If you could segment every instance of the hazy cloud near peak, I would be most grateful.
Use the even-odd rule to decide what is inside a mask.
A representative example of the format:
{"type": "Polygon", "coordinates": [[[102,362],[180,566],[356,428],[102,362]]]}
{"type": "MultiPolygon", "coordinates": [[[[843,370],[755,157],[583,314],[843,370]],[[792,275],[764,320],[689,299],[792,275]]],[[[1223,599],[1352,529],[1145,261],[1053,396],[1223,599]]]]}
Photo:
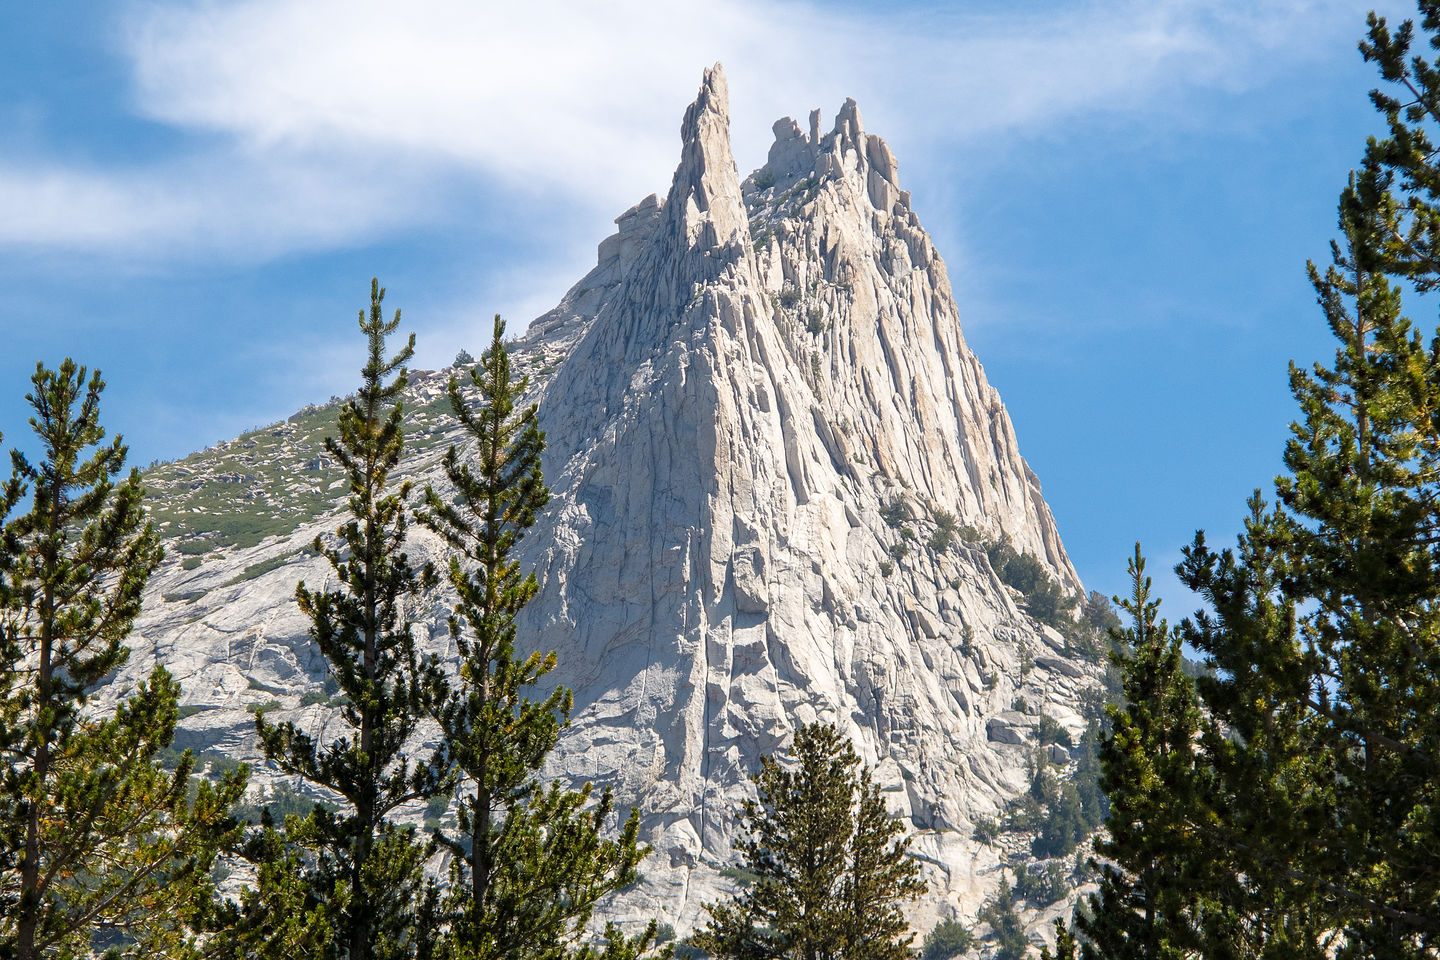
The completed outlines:
{"type": "Polygon", "coordinates": [[[0,157],[0,208],[8,212],[0,221],[0,246],[12,245],[40,250],[84,250],[105,253],[126,261],[219,254],[244,262],[261,261],[302,249],[324,249],[353,242],[358,238],[407,224],[411,218],[432,216],[436,201],[431,190],[406,169],[377,170],[372,164],[338,165],[317,157],[257,157],[207,151],[204,155],[178,158],[149,168],[116,170],[68,165],[10,164],[0,157]]]}
{"type": "Polygon", "coordinates": [[[1088,2],[1040,12],[952,14],[944,7],[877,14],[797,2],[627,0],[484,5],[462,0],[418,0],[400,9],[377,0],[242,0],[233,4],[149,2],[130,7],[119,48],[131,65],[138,114],[197,136],[193,153],[144,170],[46,170],[0,165],[0,199],[16,214],[0,243],[168,257],[216,254],[254,260],[374,238],[377,232],[445,217],[458,186],[469,186],[462,204],[472,211],[496,210],[496,190],[507,194],[508,214],[529,201],[551,218],[570,208],[612,216],[647,193],[665,190],[678,153],[678,125],[705,65],[723,60],[730,80],[737,161],[746,169],[763,161],[773,119],[822,106],[826,126],[846,95],[859,100],[868,126],[890,139],[904,165],[907,156],[953,144],[1033,134],[1095,114],[1175,109],[1175,99],[1198,88],[1241,89],[1341,38],[1352,44],[1364,12],[1352,3],[1088,2]]]}
{"type": "Polygon", "coordinates": [[[137,76],[141,111],[156,120],[228,134],[260,151],[342,155],[354,149],[383,150],[398,163],[427,162],[477,170],[523,189],[559,189],[610,207],[661,189],[675,160],[680,116],[698,84],[701,68],[718,59],[729,60],[736,88],[763,91],[763,99],[788,100],[786,75],[814,78],[813,64],[786,54],[791,42],[836,44],[822,29],[786,21],[790,9],[768,4],[702,4],[624,0],[614,3],[542,3],[508,6],[429,0],[406,5],[403,18],[388,3],[330,0],[301,5],[275,0],[252,0],[229,7],[151,7],[135,21],[128,45],[137,76]]]}

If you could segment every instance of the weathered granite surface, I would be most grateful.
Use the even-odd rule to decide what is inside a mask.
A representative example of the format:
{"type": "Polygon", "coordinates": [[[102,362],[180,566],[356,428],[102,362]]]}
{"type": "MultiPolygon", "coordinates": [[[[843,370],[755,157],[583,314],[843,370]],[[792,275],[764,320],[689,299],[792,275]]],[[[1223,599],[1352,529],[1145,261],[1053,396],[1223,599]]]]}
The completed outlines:
{"type": "MultiPolygon", "coordinates": [[[[789,118],[778,121],[767,165],[741,181],[730,149],[726,80],[717,64],[682,121],[680,162],[666,198],[648,197],[617,219],[618,231],[599,245],[597,266],[515,344],[516,364],[531,371],[549,445],[544,465],[553,500],[523,546],[543,585],[521,622],[522,644],[559,651],[554,679],[575,690],[575,716],[546,773],[615,787],[621,805],[641,808],[644,838],[654,849],[640,886],[610,910],[617,920],[662,917],[683,931],[701,919],[703,905],[732,887],[717,871],[729,861],[738,808],[760,755],[783,748],[796,724],[825,718],[847,731],[912,829],[933,892],[913,915],[924,930],[939,916],[971,917],[1017,844],[986,846],[971,840],[972,825],[1023,790],[1039,709],[1080,737],[1079,695],[1095,683],[1096,666],[1069,655],[1059,636],[1028,618],[976,543],[958,539],[944,552],[927,546],[939,510],[956,514],[970,540],[1006,535],[1072,592],[1081,587],[1000,399],[964,340],[945,267],[899,184],[895,157],[882,139],[864,132],[856,103],[847,101],[825,134],[815,111],[806,134],[789,118]],[[899,526],[882,519],[881,508],[898,500],[899,526]],[[1020,693],[1032,712],[1011,710],[1020,693]]],[[[160,657],[185,685],[185,702],[201,709],[183,720],[179,745],[256,760],[248,703],[278,701],[277,713],[322,732],[334,708],[313,702],[326,672],[292,599],[295,580],[325,581],[327,568],[300,548],[337,521],[327,512],[248,549],[218,549],[190,571],[175,556],[156,579],[121,687],[160,657]]],[[[433,442],[406,463],[411,477],[441,485],[437,460],[454,426],[434,416],[411,428],[433,442]]],[[[428,648],[447,651],[447,599],[438,593],[411,612],[428,648]]],[[[335,478],[297,451],[291,493],[326,490],[335,478]]],[[[434,409],[443,377],[420,375],[412,391],[416,409],[434,409]]],[[[183,469],[198,484],[222,482],[199,455],[183,469]]],[[[415,534],[414,557],[438,556],[434,538],[415,534]]]]}

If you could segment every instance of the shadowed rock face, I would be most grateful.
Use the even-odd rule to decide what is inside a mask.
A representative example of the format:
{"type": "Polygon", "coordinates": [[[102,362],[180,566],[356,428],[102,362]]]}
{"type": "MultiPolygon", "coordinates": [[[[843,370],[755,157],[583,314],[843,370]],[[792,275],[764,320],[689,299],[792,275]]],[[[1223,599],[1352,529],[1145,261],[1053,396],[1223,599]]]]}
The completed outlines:
{"type": "MultiPolygon", "coordinates": [[[[613,786],[621,807],[638,806],[652,855],[640,886],[608,909],[614,920],[660,917],[686,929],[731,885],[720,877],[759,756],[783,748],[797,723],[826,719],[850,734],[898,813],[912,823],[932,891],[915,916],[928,925],[938,913],[970,915],[995,882],[999,851],[971,841],[972,824],[1024,789],[1035,717],[1010,710],[1018,692],[1080,736],[1079,693],[1095,683],[1095,667],[1070,657],[1058,636],[1029,620],[974,542],[927,545],[942,510],[984,537],[1007,536],[1071,591],[1081,588],[1034,475],[1021,458],[1007,413],[963,339],[945,268],[898,183],[896,159],[882,139],[864,132],[856,103],[847,100],[827,134],[814,111],[806,134],[789,118],[778,121],[767,164],[742,182],[731,153],[726,82],[719,66],[710,69],[681,126],[681,159],[665,200],[650,196],[618,218],[593,270],[514,345],[515,364],[532,372],[549,445],[544,469],[553,500],[521,548],[543,585],[521,621],[521,643],[559,653],[553,679],[575,690],[575,714],[546,775],[613,786]]],[[[294,550],[337,523],[332,513],[251,549],[223,551],[187,572],[175,561],[158,576],[127,678],[145,672],[156,657],[171,663],[198,713],[182,722],[181,743],[255,759],[246,702],[269,697],[319,735],[333,708],[298,702],[325,674],[291,598],[295,580],[324,581],[324,564],[294,550]]],[[[411,428],[434,443],[405,466],[418,483],[442,484],[437,457],[454,429],[436,418],[411,428]]],[[[437,593],[413,613],[430,649],[453,655],[444,626],[449,600],[437,593]]],[[[430,410],[442,378],[418,377],[412,406],[430,410]]],[[[412,558],[439,556],[434,538],[416,532],[412,558]]],[[[187,482],[208,483],[202,453],[185,467],[187,482]]]]}

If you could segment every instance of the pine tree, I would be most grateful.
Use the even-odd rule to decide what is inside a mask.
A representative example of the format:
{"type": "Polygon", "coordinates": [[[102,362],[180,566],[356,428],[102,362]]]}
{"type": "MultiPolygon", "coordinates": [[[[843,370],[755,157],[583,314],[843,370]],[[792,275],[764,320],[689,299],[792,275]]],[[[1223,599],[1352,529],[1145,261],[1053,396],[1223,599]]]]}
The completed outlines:
{"type": "Polygon", "coordinates": [[[1302,411],[1284,455],[1289,474],[1277,479],[1277,507],[1267,512],[1256,498],[1238,554],[1213,552],[1198,538],[1180,571],[1183,579],[1208,599],[1217,616],[1197,623],[1191,642],[1209,655],[1220,674],[1203,684],[1207,705],[1234,735],[1214,746],[1218,790],[1241,804],[1222,834],[1259,902],[1252,908],[1262,941],[1319,956],[1331,930],[1344,930],[1340,956],[1429,957],[1440,933],[1440,869],[1430,852],[1440,835],[1440,772],[1435,745],[1440,744],[1440,586],[1435,552],[1440,435],[1433,411],[1440,402],[1440,343],[1425,344],[1401,312],[1400,288],[1385,273],[1400,270],[1388,251],[1400,229],[1387,173],[1369,164],[1353,177],[1340,202],[1345,246],[1335,245],[1332,268],[1310,270],[1329,324],[1340,343],[1333,368],[1291,369],[1291,384],[1302,411]]]}
{"type": "Polygon", "coordinates": [[[973,934],[964,925],[953,919],[947,919],[939,922],[924,939],[920,955],[921,960],[951,960],[964,954],[974,947],[976,940],[973,934]]]}
{"type": "Polygon", "coordinates": [[[1108,813],[1108,802],[1100,785],[1099,743],[1100,739],[1100,724],[1093,720],[1088,726],[1076,750],[1076,767],[1072,780],[1080,805],[1080,815],[1084,833],[1088,833],[1101,824],[1108,813]]]}
{"type": "Polygon", "coordinates": [[[991,935],[997,941],[993,960],[1024,960],[1029,944],[1021,919],[1014,907],[1014,892],[1008,880],[1003,877],[995,894],[980,910],[978,919],[991,927],[991,935]]]}
{"type": "Polygon", "coordinates": [[[448,500],[427,487],[422,522],[438,533],[452,550],[447,576],[458,597],[450,628],[461,658],[458,678],[451,678],[436,659],[427,662],[428,705],[444,732],[443,760],[460,770],[459,836],[436,835],[454,855],[446,914],[450,927],[441,952],[445,958],[594,957],[621,960],[641,955],[654,940],[656,924],[631,939],[609,925],[603,950],[581,941],[597,901],[637,879],[636,867],[649,850],[638,842],[638,815],[633,811],[613,841],[601,838],[614,804],[608,790],[595,799],[588,784],[579,791],[540,786],[535,777],[568,719],[572,695],[559,687],[538,701],[525,697],[556,665],[555,653],[516,654],[516,616],[539,588],[533,573],[522,573],[513,551],[549,498],[540,467],[545,438],[537,426],[537,407],[516,407],[528,380],[512,377],[502,321],[496,316],[492,344],[469,375],[479,403],[470,401],[453,375],[447,388],[453,411],[476,446],[474,463],[464,462],[457,447],[449,448],[444,467],[455,494],[448,500]]]}
{"type": "MultiPolygon", "coordinates": [[[[1142,761],[1115,779],[1115,790],[1153,793],[1167,813],[1136,835],[1137,844],[1165,851],[1164,866],[1191,895],[1189,942],[1204,956],[1434,958],[1440,940],[1440,679],[1440,335],[1426,339],[1402,312],[1402,292],[1440,288],[1440,177],[1434,131],[1440,120],[1440,62],[1410,55],[1416,28],[1408,21],[1395,31],[1373,13],[1362,51],[1402,93],[1371,93],[1390,125],[1389,137],[1373,139],[1339,201],[1340,232],[1328,269],[1308,268],[1328,325],[1339,343],[1333,365],[1304,370],[1292,364],[1290,379],[1302,415],[1292,428],[1273,508],[1256,493],[1236,549],[1214,551],[1199,534],[1176,572],[1209,606],[1182,626],[1181,636],[1205,654],[1212,671],[1196,682],[1205,710],[1197,765],[1188,790],[1147,775],[1142,761]]],[[[1422,23],[1431,49],[1440,49],[1440,2],[1421,0],[1422,23]]],[[[1100,911],[1084,931],[1105,930],[1117,912],[1100,911]]]]}
{"type": "MultiPolygon", "coordinates": [[[[1292,370],[1292,386],[1304,416],[1285,452],[1289,476],[1277,483],[1279,537],[1290,557],[1283,593],[1306,611],[1299,621],[1315,671],[1307,705],[1313,712],[1312,732],[1333,760],[1334,811],[1344,829],[1332,830],[1327,868],[1352,954],[1379,957],[1433,956],[1440,947],[1440,707],[1440,358],[1440,330],[1426,338],[1402,312],[1402,282],[1426,292],[1440,288],[1440,169],[1433,144],[1440,117],[1440,58],[1409,57],[1414,27],[1407,21],[1394,36],[1373,13],[1362,53],[1380,66],[1383,79],[1402,87],[1401,99],[1371,93],[1389,123],[1390,137],[1369,141],[1364,163],[1341,198],[1340,223],[1348,253],[1323,275],[1311,269],[1328,324],[1340,343],[1332,369],[1292,370]]],[[[1440,49],[1440,4],[1424,0],[1419,5],[1430,50],[1440,49]]]]}
{"type": "Polygon", "coordinates": [[[403,407],[400,397],[408,381],[404,365],[413,353],[414,336],[394,356],[387,356],[386,340],[399,327],[400,311],[387,323],[382,310],[384,290],[372,279],[370,311],[360,311],[359,326],[369,345],[360,391],[341,406],[337,438],[326,437],[325,447],[345,471],[349,486],[349,518],[337,531],[334,546],[317,537],[313,548],[327,558],[339,582],[339,590],[312,590],[302,581],[296,588],[297,603],[311,622],[310,635],[325,658],[340,690],[349,700],[340,713],[351,732],[323,745],[291,723],[273,724],[257,713],[256,726],[265,757],[282,770],[338,794],[346,803],[339,813],[317,805],[307,818],[286,825],[293,841],[313,850],[308,882],[334,929],[334,944],[312,955],[362,960],[425,956],[432,934],[426,929],[435,891],[422,873],[427,847],[389,818],[399,806],[437,794],[443,787],[441,769],[422,758],[414,763],[404,754],[421,714],[414,672],[415,650],[403,607],[423,580],[404,553],[410,483],[392,484],[392,474],[403,453],[403,407]]]}
{"type": "Polygon", "coordinates": [[[119,436],[106,445],[98,413],[103,381],[67,359],[56,372],[38,365],[29,399],[43,460],[33,465],[19,452],[12,453],[14,476],[0,494],[0,520],[5,520],[0,565],[0,684],[6,695],[0,714],[0,812],[4,817],[0,880],[0,954],[27,960],[111,948],[119,955],[182,955],[191,943],[192,929],[212,903],[209,869],[217,852],[236,838],[228,809],[244,790],[243,770],[216,786],[192,783],[188,750],[172,773],[160,767],[159,752],[171,743],[178,718],[179,686],[161,665],[105,718],[86,708],[93,689],[129,659],[125,641],[140,610],[141,594],[162,553],[146,516],[138,472],[118,481],[127,451],[119,436]],[[23,491],[31,494],[30,512],[10,519],[23,491]]]}
{"type": "MultiPolygon", "coordinates": [[[[205,960],[292,960],[296,958],[334,955],[336,932],[330,913],[329,896],[314,883],[314,874],[307,870],[305,851],[285,829],[276,825],[267,809],[263,809],[260,826],[248,835],[239,854],[252,867],[255,880],[238,891],[238,896],[217,901],[205,923],[212,935],[206,945],[205,960]]],[[[290,824],[298,832],[299,823],[290,824]]]]}
{"type": "Polygon", "coordinates": [[[1200,917],[1191,865],[1200,854],[1199,839],[1184,818],[1195,794],[1196,742],[1200,717],[1193,686],[1182,670],[1181,641],[1164,620],[1157,620],[1159,601],[1150,599],[1151,583],[1138,545],[1129,566],[1133,594],[1119,605],[1131,616],[1131,627],[1115,638],[1122,653],[1114,655],[1123,675],[1124,707],[1110,706],[1111,733],[1101,747],[1102,783],[1110,802],[1106,836],[1094,844],[1100,858],[1100,890],[1091,900],[1091,916],[1078,918],[1086,958],[1165,960],[1196,955],[1200,917]]]}
{"type": "Polygon", "coordinates": [[[717,958],[817,960],[891,960],[909,956],[912,938],[897,902],[919,896],[924,890],[915,861],[908,856],[908,840],[895,839],[904,827],[888,813],[878,787],[874,785],[851,746],[831,724],[811,724],[797,729],[792,748],[796,768],[788,770],[773,757],[765,757],[755,779],[759,799],[743,806],[741,821],[749,836],[736,845],[756,881],[729,902],[709,906],[710,924],[690,941],[717,958]]]}
{"type": "Polygon", "coordinates": [[[1250,516],[1236,549],[1213,554],[1199,534],[1176,572],[1208,602],[1210,612],[1199,612],[1183,623],[1179,636],[1206,655],[1213,670],[1196,682],[1206,712],[1194,793],[1172,799],[1172,807],[1207,848],[1190,873],[1191,889],[1203,885],[1212,906],[1196,931],[1207,955],[1322,957],[1329,934],[1320,891],[1295,871],[1315,861],[1329,806],[1330,760],[1308,737],[1314,720],[1305,704],[1312,674],[1297,627],[1295,607],[1278,592],[1287,559],[1271,543],[1272,516],[1257,494],[1250,500],[1250,516]]]}
{"type": "MultiPolygon", "coordinates": [[[[1233,806],[1211,836],[1235,861],[1231,872],[1251,895],[1244,907],[1252,940],[1274,955],[1434,957],[1440,941],[1440,666],[1440,417],[1440,337],[1424,337],[1402,311],[1406,286],[1426,292],[1440,286],[1440,215],[1433,132],[1440,117],[1440,65],[1410,54],[1416,31],[1409,21],[1394,32],[1374,14],[1362,51],[1401,92],[1398,98],[1376,91],[1371,97],[1390,123],[1390,136],[1373,140],[1339,200],[1341,242],[1332,244],[1332,266],[1309,271],[1328,325],[1339,343],[1333,365],[1291,369],[1291,386],[1302,411],[1289,440],[1272,510],[1255,498],[1239,550],[1214,552],[1198,537],[1180,570],[1182,579],[1208,599],[1215,615],[1197,619],[1191,641],[1209,655],[1218,675],[1200,682],[1205,703],[1231,736],[1213,744],[1216,798],[1233,806]]],[[[1431,50],[1440,38],[1440,5],[1420,3],[1431,50]]]]}
{"type": "MultiPolygon", "coordinates": [[[[21,791],[18,779],[21,771],[17,750],[23,740],[24,732],[20,719],[19,698],[23,652],[18,636],[9,626],[19,598],[18,587],[13,578],[20,551],[18,539],[6,522],[25,492],[18,471],[12,471],[12,475],[0,487],[0,878],[17,875],[23,842],[23,818],[20,814],[21,791]]],[[[0,899],[0,914],[13,914],[16,905],[7,899],[0,899]]],[[[0,896],[4,895],[5,886],[0,883],[0,896]]]]}
{"type": "Polygon", "coordinates": [[[1080,947],[1079,941],[1061,919],[1057,918],[1054,922],[1054,928],[1056,940],[1055,950],[1053,954],[1048,946],[1042,947],[1040,960],[1076,960],[1080,947]]]}
{"type": "Polygon", "coordinates": [[[903,824],[890,813],[879,786],[874,783],[869,768],[862,766],[855,781],[854,820],[848,868],[842,884],[842,900],[845,904],[845,947],[842,956],[856,960],[903,960],[911,955],[913,935],[896,901],[916,898],[924,894],[925,884],[919,879],[916,862],[908,856],[908,840],[895,841],[903,831],[903,824]]]}

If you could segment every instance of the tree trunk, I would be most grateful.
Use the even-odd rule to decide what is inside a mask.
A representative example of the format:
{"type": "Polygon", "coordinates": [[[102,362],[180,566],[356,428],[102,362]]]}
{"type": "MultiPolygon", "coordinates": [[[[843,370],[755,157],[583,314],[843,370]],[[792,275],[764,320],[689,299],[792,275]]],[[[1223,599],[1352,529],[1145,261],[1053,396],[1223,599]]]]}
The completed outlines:
{"type": "MultiPolygon", "coordinates": [[[[41,574],[46,578],[41,598],[40,619],[40,652],[37,681],[38,702],[34,713],[39,734],[34,764],[36,795],[29,805],[26,827],[24,858],[21,865],[21,894],[17,927],[18,960],[37,960],[36,941],[42,907],[40,885],[40,829],[43,807],[49,795],[48,775],[51,729],[43,724],[43,719],[51,707],[53,670],[52,658],[55,596],[51,578],[57,563],[56,556],[42,556],[41,574]]],[[[60,489],[57,483],[51,497],[48,535],[54,533],[60,508],[60,489]]],[[[46,554],[53,552],[53,546],[45,549],[46,554]]]]}

